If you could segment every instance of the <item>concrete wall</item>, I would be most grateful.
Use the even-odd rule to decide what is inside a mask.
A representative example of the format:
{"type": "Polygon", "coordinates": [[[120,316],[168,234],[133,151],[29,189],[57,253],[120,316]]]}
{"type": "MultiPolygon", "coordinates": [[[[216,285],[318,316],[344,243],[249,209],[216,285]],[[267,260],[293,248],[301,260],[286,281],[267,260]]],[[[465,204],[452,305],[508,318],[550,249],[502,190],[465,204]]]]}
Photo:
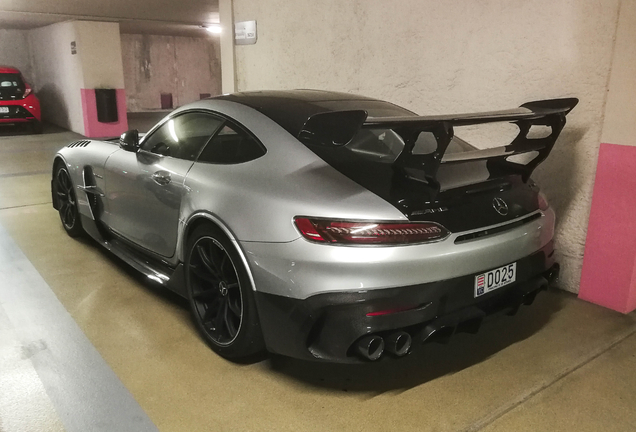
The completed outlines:
{"type": "Polygon", "coordinates": [[[114,136],[126,130],[127,124],[125,105],[124,83],[119,24],[110,22],[80,21],[68,21],[28,31],[28,43],[33,71],[35,91],[42,104],[43,118],[47,121],[91,137],[114,136]],[[119,121],[112,123],[98,123],[94,95],[94,88],[108,88],[117,89],[117,96],[121,103],[119,121]],[[71,42],[75,42],[75,54],[71,49],[71,42]]]}
{"type": "Polygon", "coordinates": [[[608,93],[601,142],[636,146],[636,0],[623,0],[621,4],[610,78],[608,88],[608,93]]]}
{"type": "Polygon", "coordinates": [[[213,95],[221,93],[221,76],[219,38],[196,38],[140,35],[121,35],[118,23],[86,21],[70,21],[28,31],[12,30],[0,30],[0,63],[18,67],[33,86],[42,103],[43,119],[82,134],[97,136],[103,134],[114,135],[125,126],[125,108],[120,107],[120,121],[116,124],[100,124],[96,119],[93,88],[109,88],[118,89],[118,99],[128,98],[128,111],[140,111],[160,108],[160,93],[173,93],[174,107],[198,100],[201,94],[208,93],[213,95]],[[76,44],[76,54],[70,53],[73,40],[76,44]]]}
{"type": "Polygon", "coordinates": [[[12,66],[18,68],[29,83],[33,83],[33,77],[27,31],[21,30],[12,30],[0,29],[0,65],[5,66],[12,66]]]}
{"type": "Polygon", "coordinates": [[[83,88],[90,89],[101,88],[124,89],[124,75],[122,65],[122,54],[119,24],[110,22],[76,21],[74,25],[76,29],[78,38],[77,43],[79,57],[82,65],[83,88]]]}
{"type": "Polygon", "coordinates": [[[200,94],[207,93],[213,95],[221,93],[221,78],[220,55],[218,38],[194,38],[148,35],[122,34],[121,38],[125,85],[128,98],[128,111],[134,112],[161,108],[160,93],[172,93],[175,107],[198,100],[200,94]]]}
{"type": "Polygon", "coordinates": [[[590,214],[579,297],[626,314],[636,309],[636,231],[636,193],[636,113],[636,1],[632,0],[622,0],[620,9],[604,115],[600,149],[595,179],[594,192],[590,214]]]}
{"type": "Polygon", "coordinates": [[[236,86],[235,59],[233,10],[233,0],[219,0],[219,17],[222,30],[220,37],[220,41],[221,63],[222,71],[221,75],[222,79],[222,93],[226,94],[236,92],[236,86]]]}
{"type": "Polygon", "coordinates": [[[568,118],[569,122],[551,156],[535,174],[559,216],[556,243],[562,268],[562,287],[575,292],[578,287],[607,87],[620,0],[535,0],[520,2],[501,0],[462,1],[406,0],[392,3],[380,0],[354,0],[347,2],[335,0],[297,0],[291,8],[285,0],[234,0],[234,21],[258,20],[258,41],[256,45],[236,46],[237,90],[307,88],[330,89],[357,93],[389,100],[422,114],[461,112],[513,107],[527,101],[553,97],[576,96],[582,101],[568,118]]]}
{"type": "Polygon", "coordinates": [[[84,81],[80,56],[71,54],[71,41],[78,41],[78,33],[74,22],[64,22],[29,31],[28,35],[33,64],[35,91],[41,102],[43,115],[43,119],[79,133],[84,134],[84,124],[81,91],[84,81]]]}
{"type": "Polygon", "coordinates": [[[83,85],[81,91],[84,127],[84,135],[94,138],[118,136],[128,130],[126,100],[119,24],[110,22],[80,21],[75,21],[74,25],[77,35],[77,52],[81,62],[81,71],[83,79],[83,85]],[[100,122],[97,110],[96,89],[114,89],[116,93],[117,117],[116,121],[100,122]]]}

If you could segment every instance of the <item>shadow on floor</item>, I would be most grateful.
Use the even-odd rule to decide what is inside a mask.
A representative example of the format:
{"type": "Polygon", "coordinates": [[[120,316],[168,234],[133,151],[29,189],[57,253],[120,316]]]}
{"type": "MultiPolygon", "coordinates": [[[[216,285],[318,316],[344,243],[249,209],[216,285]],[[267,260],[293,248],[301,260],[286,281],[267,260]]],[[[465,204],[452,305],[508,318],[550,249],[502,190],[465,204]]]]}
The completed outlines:
{"type": "Polygon", "coordinates": [[[365,363],[349,365],[305,361],[279,356],[271,356],[268,367],[272,372],[292,378],[305,384],[335,390],[354,392],[382,392],[394,390],[406,390],[448,374],[455,373],[484,361],[498,352],[533,335],[550,321],[551,317],[563,307],[565,292],[552,290],[546,293],[540,293],[533,305],[522,307],[517,315],[511,317],[506,315],[497,315],[487,318],[477,335],[456,334],[447,345],[434,343],[419,345],[414,341],[413,352],[404,358],[396,359],[390,357],[376,363],[365,363]]]}
{"type": "MultiPolygon", "coordinates": [[[[32,128],[27,124],[19,124],[17,125],[0,125],[0,137],[8,137],[17,136],[34,135],[36,136],[40,134],[34,134],[32,128]]],[[[43,123],[43,134],[47,134],[64,132],[67,130],[58,126],[48,123],[43,123]]]]}
{"type": "MultiPolygon", "coordinates": [[[[310,386],[333,390],[349,392],[369,392],[382,393],[388,391],[404,391],[448,374],[452,374],[480,363],[508,347],[532,336],[547,324],[553,315],[563,308],[566,296],[571,294],[555,289],[545,292],[541,292],[531,306],[523,306],[515,316],[508,316],[501,313],[487,318],[477,335],[456,334],[447,345],[433,343],[421,345],[414,342],[412,353],[405,357],[397,359],[389,357],[374,363],[346,364],[337,364],[299,360],[277,355],[262,356],[251,359],[246,364],[260,362],[263,371],[293,379],[310,386]]],[[[116,264],[119,268],[146,289],[165,302],[175,304],[189,313],[189,306],[187,300],[151,281],[88,238],[80,238],[79,241],[99,249],[105,258],[116,264]]],[[[194,325],[191,324],[193,335],[198,336],[194,325]]]]}

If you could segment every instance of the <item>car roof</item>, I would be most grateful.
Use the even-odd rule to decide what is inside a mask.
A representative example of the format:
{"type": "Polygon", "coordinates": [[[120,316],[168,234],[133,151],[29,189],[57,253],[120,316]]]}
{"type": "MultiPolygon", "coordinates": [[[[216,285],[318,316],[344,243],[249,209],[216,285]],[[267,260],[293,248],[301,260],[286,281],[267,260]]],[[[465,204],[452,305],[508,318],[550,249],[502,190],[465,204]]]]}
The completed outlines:
{"type": "Polygon", "coordinates": [[[217,100],[226,100],[242,104],[257,110],[273,120],[293,135],[297,137],[308,119],[313,115],[326,112],[354,110],[366,110],[376,107],[387,109],[402,111],[402,115],[408,115],[412,113],[391,103],[359,95],[330,91],[301,89],[301,90],[257,91],[242,92],[218,96],[210,99],[217,100]]]}
{"type": "Polygon", "coordinates": [[[250,104],[261,103],[265,104],[272,103],[276,104],[285,101],[291,101],[308,104],[327,101],[364,100],[373,100],[372,98],[348,93],[331,91],[308,89],[298,89],[296,90],[274,90],[252,91],[240,92],[213,97],[213,99],[225,99],[246,104],[250,104]]]}
{"type": "Polygon", "coordinates": [[[4,66],[0,65],[0,73],[20,73],[20,72],[17,68],[9,66],[4,66]]]}

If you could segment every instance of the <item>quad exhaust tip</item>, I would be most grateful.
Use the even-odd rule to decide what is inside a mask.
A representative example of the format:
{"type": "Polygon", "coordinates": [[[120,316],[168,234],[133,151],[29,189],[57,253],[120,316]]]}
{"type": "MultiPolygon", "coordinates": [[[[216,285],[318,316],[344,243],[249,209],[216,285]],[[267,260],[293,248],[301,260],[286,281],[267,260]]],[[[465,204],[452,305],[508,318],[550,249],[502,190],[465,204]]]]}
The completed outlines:
{"type": "Polygon", "coordinates": [[[400,357],[408,354],[411,348],[412,343],[412,339],[409,333],[403,331],[399,331],[391,334],[385,338],[385,346],[387,351],[395,356],[400,357]]]}
{"type": "Polygon", "coordinates": [[[385,347],[385,343],[383,338],[377,335],[368,335],[359,340],[356,345],[357,352],[365,359],[373,361],[378,360],[382,355],[384,351],[385,347]]]}
{"type": "Polygon", "coordinates": [[[450,340],[450,339],[454,334],[456,330],[456,326],[428,324],[424,330],[422,336],[422,342],[436,342],[442,344],[447,344],[450,340]]]}

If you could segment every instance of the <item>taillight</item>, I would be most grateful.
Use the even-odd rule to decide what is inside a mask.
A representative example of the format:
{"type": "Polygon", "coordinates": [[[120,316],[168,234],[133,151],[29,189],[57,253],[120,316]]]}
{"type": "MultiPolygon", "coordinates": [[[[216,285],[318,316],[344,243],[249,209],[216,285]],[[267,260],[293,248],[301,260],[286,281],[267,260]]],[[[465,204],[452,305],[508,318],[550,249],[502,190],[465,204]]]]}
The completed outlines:
{"type": "Polygon", "coordinates": [[[445,238],[450,234],[444,227],[433,222],[421,222],[413,223],[362,221],[353,221],[333,220],[314,218],[296,217],[294,221],[301,234],[307,239],[314,242],[329,244],[374,245],[392,245],[422,243],[437,241],[445,238]]]}
{"type": "Polygon", "coordinates": [[[26,98],[30,93],[31,95],[32,89],[28,87],[25,90],[24,95],[23,93],[22,99],[26,98]]]}
{"type": "Polygon", "coordinates": [[[549,208],[549,204],[544,194],[540,192],[538,194],[538,205],[541,211],[542,210],[546,210],[549,208]]]}

